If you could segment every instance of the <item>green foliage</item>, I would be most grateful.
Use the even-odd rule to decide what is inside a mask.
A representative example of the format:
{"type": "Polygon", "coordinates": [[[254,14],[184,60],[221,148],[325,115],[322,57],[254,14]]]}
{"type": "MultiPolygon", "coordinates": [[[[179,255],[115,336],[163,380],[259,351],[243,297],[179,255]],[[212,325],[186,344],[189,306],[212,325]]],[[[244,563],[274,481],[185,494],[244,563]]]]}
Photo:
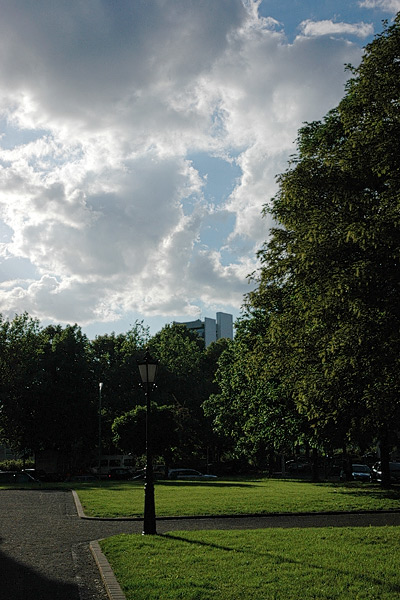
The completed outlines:
{"type": "Polygon", "coordinates": [[[96,399],[89,356],[89,341],[77,325],[72,326],[68,325],[63,328],[59,326],[47,326],[43,331],[44,341],[42,363],[43,380],[38,395],[39,400],[37,408],[38,412],[37,421],[42,440],[41,445],[46,448],[52,447],[69,451],[72,445],[79,444],[89,449],[93,443],[94,427],[96,420],[96,399]]]}
{"type": "Polygon", "coordinates": [[[27,448],[34,448],[35,422],[34,406],[42,380],[41,359],[43,355],[42,339],[38,321],[30,318],[25,312],[23,315],[17,316],[11,321],[5,320],[0,316],[0,436],[3,441],[17,450],[22,452],[27,448]]]}
{"type": "MultiPolygon", "coordinates": [[[[131,453],[137,456],[145,454],[146,446],[146,408],[143,406],[139,406],[129,412],[121,416],[116,418],[112,426],[113,437],[113,441],[116,447],[124,453],[131,453]]],[[[168,464],[175,447],[178,443],[177,426],[176,418],[173,408],[166,406],[158,406],[154,404],[151,407],[151,437],[149,441],[151,444],[152,454],[156,456],[163,456],[168,464]]]]}
{"type": "Polygon", "coordinates": [[[116,418],[129,411],[134,407],[144,402],[144,395],[140,385],[140,378],[137,365],[137,360],[143,351],[149,339],[149,332],[142,322],[137,322],[127,333],[116,335],[115,333],[98,336],[90,343],[90,354],[95,382],[97,389],[100,382],[103,383],[102,392],[102,446],[104,453],[114,453],[114,447],[112,437],[112,424],[116,418]]]}
{"type": "Polygon", "coordinates": [[[30,468],[34,468],[34,461],[30,459],[29,460],[17,459],[8,459],[0,462],[0,471],[20,471],[24,468],[26,469],[30,468]]]}
{"type": "Polygon", "coordinates": [[[178,379],[185,379],[195,373],[199,361],[204,347],[204,342],[196,333],[191,331],[183,324],[174,323],[165,325],[151,340],[151,347],[159,360],[163,369],[174,375],[178,379]]]}
{"type": "Polygon", "coordinates": [[[260,312],[251,318],[243,318],[237,325],[237,333],[234,341],[227,341],[225,348],[218,360],[218,367],[215,380],[218,385],[218,391],[210,396],[203,404],[205,414],[212,418],[213,429],[226,440],[230,440],[231,448],[235,456],[248,458],[259,467],[264,467],[269,456],[275,452],[282,452],[297,439],[299,427],[299,420],[289,396],[283,394],[277,380],[273,378],[266,362],[266,345],[265,335],[268,330],[268,317],[260,312]]]}
{"type": "Polygon", "coordinates": [[[95,414],[91,394],[92,384],[90,364],[87,359],[88,341],[78,326],[50,326],[44,329],[40,327],[39,322],[25,314],[16,316],[12,321],[1,320],[0,343],[1,348],[0,363],[0,428],[2,439],[12,447],[21,452],[28,450],[35,452],[42,449],[53,449],[71,453],[72,448],[91,446],[92,425],[95,414]]]}
{"type": "Polygon", "coordinates": [[[151,352],[159,361],[156,391],[151,395],[157,403],[173,407],[176,421],[176,428],[179,439],[178,443],[174,442],[176,447],[174,453],[176,459],[192,462],[206,453],[206,448],[213,440],[210,424],[205,418],[201,406],[209,391],[214,372],[207,358],[209,354],[204,348],[204,341],[194,332],[186,328],[183,324],[174,323],[167,325],[151,339],[149,346],[151,352]],[[202,369],[207,364],[207,372],[202,369]]]}

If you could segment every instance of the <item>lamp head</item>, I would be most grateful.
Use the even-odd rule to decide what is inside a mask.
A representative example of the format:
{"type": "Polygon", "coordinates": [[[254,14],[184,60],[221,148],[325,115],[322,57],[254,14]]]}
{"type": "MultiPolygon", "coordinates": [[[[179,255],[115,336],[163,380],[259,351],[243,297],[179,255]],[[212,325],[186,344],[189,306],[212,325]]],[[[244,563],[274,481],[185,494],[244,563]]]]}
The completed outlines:
{"type": "Polygon", "coordinates": [[[142,381],[142,383],[147,384],[153,384],[155,380],[158,365],[158,361],[156,359],[152,358],[150,354],[148,349],[146,349],[145,355],[142,360],[137,361],[140,374],[142,381]]]}

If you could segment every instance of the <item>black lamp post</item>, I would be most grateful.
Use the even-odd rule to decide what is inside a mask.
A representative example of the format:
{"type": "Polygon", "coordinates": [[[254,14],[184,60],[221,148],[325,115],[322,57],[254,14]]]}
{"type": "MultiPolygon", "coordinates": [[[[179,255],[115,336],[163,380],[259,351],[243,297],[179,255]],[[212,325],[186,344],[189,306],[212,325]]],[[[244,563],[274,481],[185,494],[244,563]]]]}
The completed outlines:
{"type": "Polygon", "coordinates": [[[151,442],[151,417],[150,392],[154,383],[157,371],[158,361],[152,358],[147,349],[143,360],[137,361],[143,385],[145,390],[146,400],[146,456],[145,485],[144,490],[145,494],[144,511],[143,535],[152,535],[156,534],[156,523],[155,508],[154,489],[153,464],[151,442]]]}
{"type": "Polygon", "coordinates": [[[101,480],[101,422],[102,400],[102,392],[103,384],[101,381],[99,384],[99,395],[98,418],[98,474],[98,479],[101,480]]]}

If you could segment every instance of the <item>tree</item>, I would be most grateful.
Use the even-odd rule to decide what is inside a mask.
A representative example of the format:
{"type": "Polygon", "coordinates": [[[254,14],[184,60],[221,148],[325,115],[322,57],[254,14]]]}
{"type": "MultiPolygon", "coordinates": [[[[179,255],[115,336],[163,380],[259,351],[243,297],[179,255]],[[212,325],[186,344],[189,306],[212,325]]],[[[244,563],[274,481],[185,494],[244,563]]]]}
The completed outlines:
{"type": "Polygon", "coordinates": [[[16,315],[12,321],[4,320],[0,314],[0,431],[1,439],[20,453],[37,446],[36,429],[37,424],[35,406],[39,396],[42,379],[42,373],[40,367],[40,361],[43,350],[40,326],[37,320],[30,318],[28,314],[16,315]]]}
{"type": "Polygon", "coordinates": [[[94,384],[89,351],[89,341],[77,324],[63,327],[50,325],[42,330],[43,347],[41,362],[42,382],[38,391],[40,399],[38,406],[38,434],[42,448],[56,450],[66,457],[66,468],[75,468],[86,457],[90,454],[96,439],[97,390],[94,384]]]}
{"type": "Polygon", "coordinates": [[[229,340],[225,349],[220,356],[215,379],[219,389],[202,404],[207,416],[211,417],[214,430],[225,440],[230,442],[230,449],[235,457],[243,458],[264,469],[267,463],[272,471],[275,452],[283,452],[292,446],[298,435],[299,419],[290,397],[283,394],[279,383],[271,374],[266,360],[265,315],[258,314],[244,316],[236,325],[236,336],[234,341],[229,340]]]}
{"type": "Polygon", "coordinates": [[[399,296],[400,182],[400,15],[392,25],[387,27],[366,48],[359,68],[350,68],[353,76],[347,84],[345,98],[321,121],[305,125],[299,132],[298,153],[285,173],[279,177],[279,192],[266,212],[271,212],[279,226],[272,230],[271,237],[259,254],[263,266],[256,277],[257,289],[247,297],[247,307],[267,310],[271,316],[269,335],[273,341],[271,348],[274,366],[286,389],[291,391],[298,407],[307,417],[319,440],[333,437],[344,442],[352,439],[362,445],[372,440],[375,431],[381,443],[382,460],[388,475],[388,450],[397,425],[399,413],[400,313],[399,296]]]}
{"type": "Polygon", "coordinates": [[[157,377],[157,386],[153,394],[153,399],[157,404],[170,406],[176,417],[176,424],[179,436],[179,450],[176,454],[177,458],[192,460],[206,449],[206,443],[203,437],[203,430],[204,416],[200,405],[204,399],[202,395],[202,385],[203,375],[200,369],[201,361],[204,351],[204,342],[196,333],[189,330],[182,324],[174,323],[167,325],[151,339],[149,345],[151,354],[159,360],[159,365],[157,377]]]}
{"type": "Polygon", "coordinates": [[[0,426],[2,438],[15,449],[21,452],[29,451],[35,453],[41,450],[53,450],[65,457],[64,469],[70,468],[74,455],[88,453],[93,444],[93,424],[95,420],[95,412],[91,369],[88,354],[88,341],[78,326],[49,326],[43,329],[37,320],[31,318],[26,314],[16,316],[12,321],[2,320],[0,330],[0,344],[1,348],[0,369],[1,384],[0,393],[0,426]]]}
{"type": "Polygon", "coordinates": [[[219,393],[219,386],[216,377],[220,357],[228,347],[230,342],[230,338],[221,338],[210,344],[205,350],[201,358],[199,368],[201,375],[199,384],[199,393],[201,401],[201,408],[202,412],[201,423],[201,428],[202,440],[207,449],[207,463],[212,464],[212,470],[218,469],[218,464],[221,460],[221,456],[231,449],[232,445],[232,441],[224,436],[217,433],[214,428],[212,414],[206,413],[204,409],[206,401],[213,395],[219,393]]]}
{"type": "MultiPolygon", "coordinates": [[[[146,407],[142,406],[137,406],[136,408],[116,418],[112,426],[113,440],[116,447],[125,453],[131,453],[137,456],[145,455],[146,445],[146,407]]],[[[152,403],[151,410],[151,437],[150,441],[153,455],[163,457],[167,471],[175,448],[178,442],[178,437],[176,429],[176,419],[172,409],[167,406],[158,406],[152,403]]]]}
{"type": "Polygon", "coordinates": [[[136,322],[132,328],[126,333],[117,335],[115,333],[98,336],[91,342],[90,347],[96,390],[99,383],[103,382],[102,395],[102,447],[105,453],[113,453],[114,446],[113,442],[112,425],[115,419],[143,402],[143,393],[140,387],[140,378],[136,360],[145,347],[149,337],[148,328],[144,327],[143,322],[136,322]]]}

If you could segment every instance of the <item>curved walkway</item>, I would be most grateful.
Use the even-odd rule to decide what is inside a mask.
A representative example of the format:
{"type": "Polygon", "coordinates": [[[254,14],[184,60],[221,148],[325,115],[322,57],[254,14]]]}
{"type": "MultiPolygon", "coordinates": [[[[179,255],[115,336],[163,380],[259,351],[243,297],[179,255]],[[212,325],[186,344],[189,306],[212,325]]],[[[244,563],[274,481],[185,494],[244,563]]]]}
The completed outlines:
{"type": "MultiPolygon", "coordinates": [[[[79,517],[71,491],[31,490],[1,490],[0,498],[0,597],[9,600],[103,600],[109,597],[118,598],[118,590],[110,591],[108,596],[104,588],[99,571],[89,549],[89,542],[120,533],[142,533],[142,520],[98,520],[79,517]]],[[[275,527],[375,526],[388,525],[400,525],[400,512],[380,512],[382,513],[289,515],[201,518],[157,519],[157,529],[160,534],[175,530],[212,529],[249,529],[275,527]]],[[[94,543],[94,553],[101,560],[101,554],[96,553],[97,547],[94,543]]],[[[101,569],[107,569],[106,563],[101,563],[101,569]]]]}

